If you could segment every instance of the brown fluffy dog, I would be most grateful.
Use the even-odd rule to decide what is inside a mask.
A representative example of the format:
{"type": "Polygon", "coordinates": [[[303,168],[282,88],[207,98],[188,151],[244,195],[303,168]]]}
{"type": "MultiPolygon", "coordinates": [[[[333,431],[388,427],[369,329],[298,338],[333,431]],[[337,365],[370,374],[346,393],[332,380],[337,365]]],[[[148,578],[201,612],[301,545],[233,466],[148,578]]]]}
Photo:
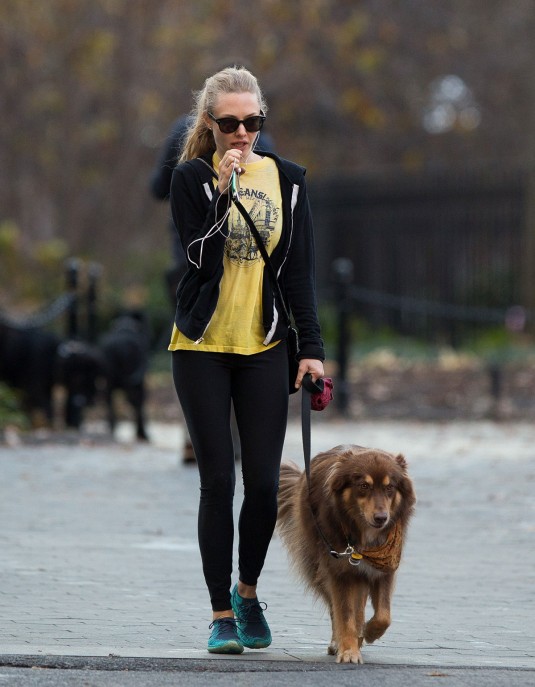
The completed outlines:
{"type": "Polygon", "coordinates": [[[364,640],[370,643],[381,637],[390,625],[390,608],[396,572],[408,523],[416,500],[405,459],[376,449],[369,449],[353,445],[344,445],[318,455],[311,461],[311,487],[310,498],[305,474],[294,464],[282,464],[280,476],[278,528],[293,564],[309,589],[325,602],[330,612],[332,624],[332,640],[327,653],[337,656],[335,661],[345,663],[363,663],[360,648],[364,640]],[[369,595],[375,613],[366,623],[365,608],[369,595]],[[330,554],[330,549],[343,555],[337,558],[330,554]]]}

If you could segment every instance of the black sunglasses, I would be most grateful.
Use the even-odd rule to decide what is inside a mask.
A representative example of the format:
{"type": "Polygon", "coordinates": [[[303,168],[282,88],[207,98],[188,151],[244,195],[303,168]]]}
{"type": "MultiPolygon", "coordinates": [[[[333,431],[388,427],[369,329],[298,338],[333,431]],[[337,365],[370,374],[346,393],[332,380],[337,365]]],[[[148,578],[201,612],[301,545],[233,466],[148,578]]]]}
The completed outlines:
{"type": "Polygon", "coordinates": [[[242,123],[248,132],[259,132],[262,128],[266,117],[262,115],[253,116],[249,117],[244,120],[239,120],[233,117],[215,118],[212,114],[208,112],[208,116],[214,121],[216,122],[221,132],[227,134],[234,133],[242,123]]]}

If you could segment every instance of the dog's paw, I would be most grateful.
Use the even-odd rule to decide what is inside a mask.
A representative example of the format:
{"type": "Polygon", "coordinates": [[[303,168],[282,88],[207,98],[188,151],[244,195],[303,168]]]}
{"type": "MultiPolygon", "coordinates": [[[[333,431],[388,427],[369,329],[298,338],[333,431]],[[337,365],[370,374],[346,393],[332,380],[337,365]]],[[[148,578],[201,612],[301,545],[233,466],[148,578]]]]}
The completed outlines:
{"type": "Polygon", "coordinates": [[[338,644],[333,639],[327,649],[327,654],[335,656],[338,652],[338,644]]]}
{"type": "Polygon", "coordinates": [[[380,620],[372,618],[365,626],[364,633],[364,639],[369,645],[378,639],[385,633],[388,628],[390,624],[390,620],[380,620]]]}
{"type": "Polygon", "coordinates": [[[340,650],[337,655],[336,659],[336,663],[346,663],[363,664],[364,662],[360,650],[357,648],[353,647],[345,650],[340,650]]]}
{"type": "Polygon", "coordinates": [[[363,664],[364,662],[360,651],[363,641],[363,637],[350,637],[348,636],[337,644],[333,641],[330,648],[336,648],[336,663],[348,663],[363,664]]]}

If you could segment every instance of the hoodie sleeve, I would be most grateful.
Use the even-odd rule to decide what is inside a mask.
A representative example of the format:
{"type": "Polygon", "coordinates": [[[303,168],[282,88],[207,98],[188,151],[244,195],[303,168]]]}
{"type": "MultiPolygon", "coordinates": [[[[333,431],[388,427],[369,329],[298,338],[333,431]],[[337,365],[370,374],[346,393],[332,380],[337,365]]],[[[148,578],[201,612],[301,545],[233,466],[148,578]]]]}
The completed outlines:
{"type": "Polygon", "coordinates": [[[304,176],[299,186],[299,195],[294,211],[293,239],[285,271],[285,289],[290,307],[299,335],[300,350],[298,358],[312,358],[325,360],[325,353],[317,312],[317,305],[315,279],[315,250],[313,225],[304,176]]]}

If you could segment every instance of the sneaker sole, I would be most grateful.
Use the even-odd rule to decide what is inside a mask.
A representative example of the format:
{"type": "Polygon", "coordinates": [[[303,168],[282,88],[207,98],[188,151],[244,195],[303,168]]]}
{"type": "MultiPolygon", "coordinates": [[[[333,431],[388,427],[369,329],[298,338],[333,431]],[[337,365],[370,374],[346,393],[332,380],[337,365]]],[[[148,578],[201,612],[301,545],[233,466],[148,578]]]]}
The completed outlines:
{"type": "Polygon", "coordinates": [[[244,650],[244,646],[237,643],[228,644],[220,647],[208,647],[208,653],[229,654],[241,654],[244,650]]]}
{"type": "Polygon", "coordinates": [[[271,638],[269,641],[265,640],[258,641],[252,642],[245,641],[241,636],[240,639],[244,647],[252,649],[261,649],[269,647],[272,642],[271,638]]]}

